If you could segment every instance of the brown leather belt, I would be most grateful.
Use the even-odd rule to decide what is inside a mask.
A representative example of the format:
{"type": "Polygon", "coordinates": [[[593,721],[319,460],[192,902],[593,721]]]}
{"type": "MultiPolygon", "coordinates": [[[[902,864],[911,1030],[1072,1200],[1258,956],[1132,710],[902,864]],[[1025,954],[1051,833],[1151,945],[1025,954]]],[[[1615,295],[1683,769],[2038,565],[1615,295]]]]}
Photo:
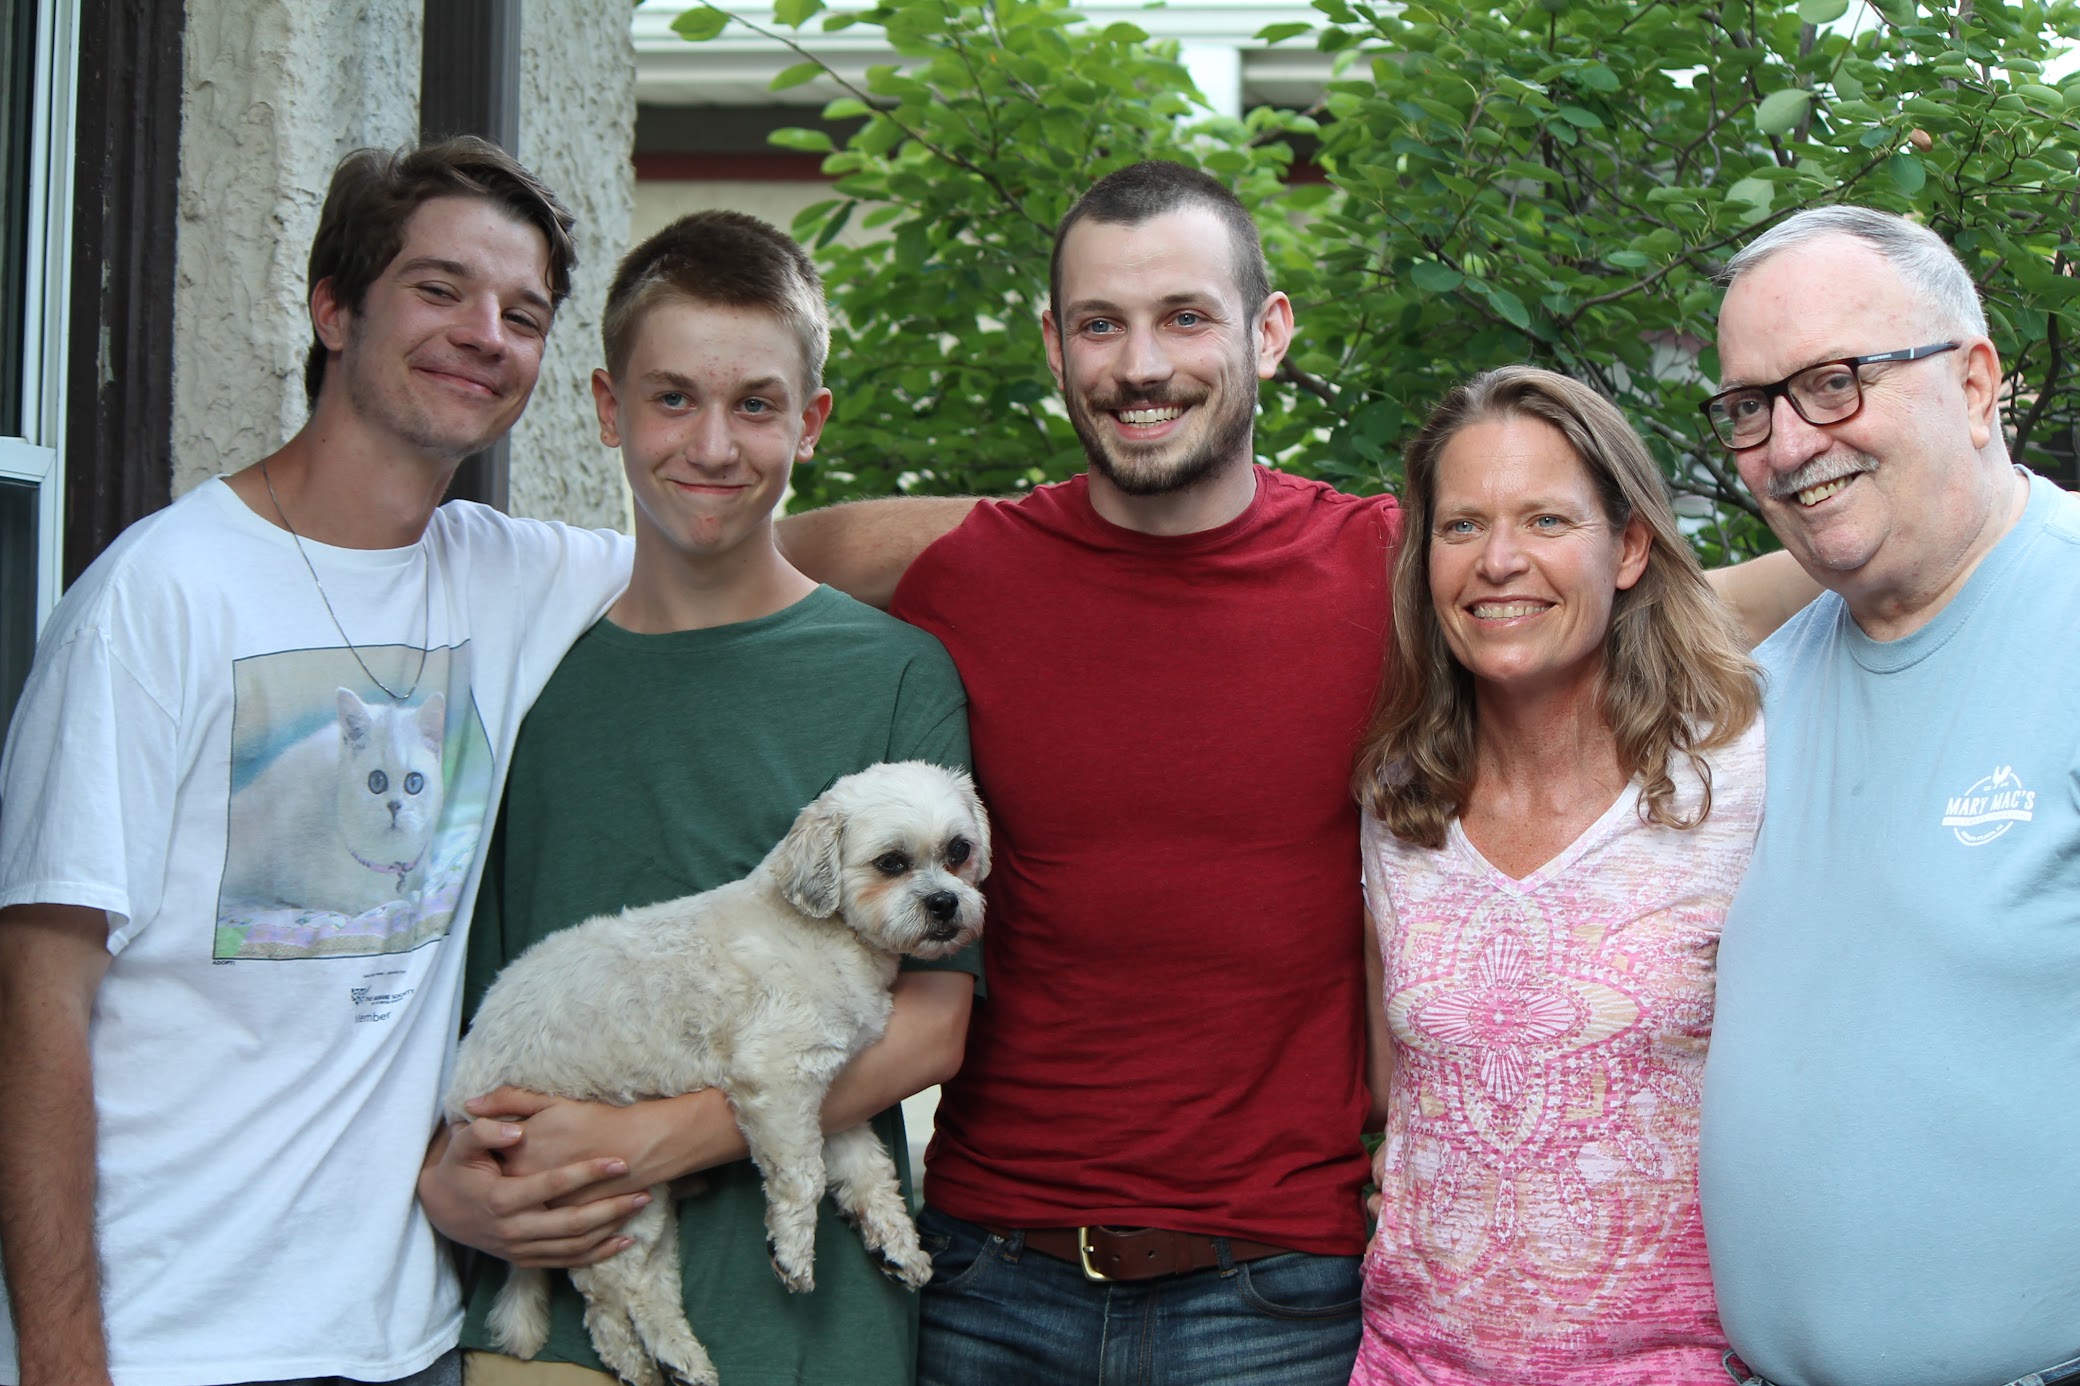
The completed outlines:
{"type": "Polygon", "coordinates": [[[1225,1242],[1229,1262],[1241,1262],[1290,1253],[1288,1248],[1236,1238],[1222,1238],[1151,1228],[1090,1227],[1028,1230],[1019,1233],[991,1228],[992,1235],[1007,1238],[1022,1234],[1024,1247],[1079,1266],[1092,1281],[1140,1281],[1218,1266],[1222,1261],[1215,1242],[1225,1242]]]}

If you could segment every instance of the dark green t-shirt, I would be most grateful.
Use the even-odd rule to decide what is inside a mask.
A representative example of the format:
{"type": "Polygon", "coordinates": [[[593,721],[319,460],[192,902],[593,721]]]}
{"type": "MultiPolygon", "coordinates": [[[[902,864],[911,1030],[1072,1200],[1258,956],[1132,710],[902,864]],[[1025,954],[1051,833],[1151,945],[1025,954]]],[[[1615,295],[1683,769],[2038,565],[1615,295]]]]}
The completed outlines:
{"type": "MultiPolygon", "coordinates": [[[[520,731],[469,939],[466,1007],[471,1014],[499,968],[544,935],[592,916],[709,889],[747,874],[784,835],[799,810],[838,778],[880,761],[914,759],[967,768],[966,696],[949,658],[935,638],[824,587],[773,616],[725,627],[658,635],[635,635],[603,620],[578,640],[542,692],[520,731]]],[[[826,1197],[816,1237],[816,1290],[790,1295],[767,1261],[760,1176],[748,1160],[709,1171],[710,1190],[680,1205],[680,1240],[687,1319],[731,1386],[907,1386],[914,1378],[916,1296],[887,1276],[826,1197]]],[[[565,1277],[556,1276],[551,1337],[540,1358],[601,1368],[582,1323],[582,1302],[565,1277]]],[[[464,1346],[490,1347],[485,1318],[507,1267],[479,1256],[468,1278],[464,1346]]],[[[899,1108],[874,1121],[909,1189],[910,1174],[899,1108]]],[[[976,972],[979,948],[935,965],[976,972]]]]}

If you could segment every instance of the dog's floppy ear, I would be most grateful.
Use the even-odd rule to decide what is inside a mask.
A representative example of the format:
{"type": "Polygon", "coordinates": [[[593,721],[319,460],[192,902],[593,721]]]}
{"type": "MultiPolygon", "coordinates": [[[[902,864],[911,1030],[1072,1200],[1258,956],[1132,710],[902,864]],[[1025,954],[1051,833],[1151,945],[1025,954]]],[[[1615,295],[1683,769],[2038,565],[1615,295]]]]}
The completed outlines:
{"type": "Polygon", "coordinates": [[[990,826],[988,816],[970,777],[967,773],[958,773],[955,777],[962,802],[975,828],[975,839],[973,845],[975,865],[975,880],[978,884],[988,875],[991,863],[990,826]]]}
{"type": "Polygon", "coordinates": [[[817,918],[827,918],[837,913],[840,902],[840,843],[843,818],[840,811],[823,796],[804,808],[773,854],[773,864],[783,898],[804,914],[817,918]]]}

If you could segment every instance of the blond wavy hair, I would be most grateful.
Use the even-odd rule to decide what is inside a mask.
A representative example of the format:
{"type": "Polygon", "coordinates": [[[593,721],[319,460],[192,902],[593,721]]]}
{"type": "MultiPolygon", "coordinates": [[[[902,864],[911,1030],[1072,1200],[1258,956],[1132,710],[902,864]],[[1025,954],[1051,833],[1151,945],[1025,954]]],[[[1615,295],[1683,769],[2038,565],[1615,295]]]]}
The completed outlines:
{"type": "Polygon", "coordinates": [[[1598,692],[1600,710],[1615,736],[1622,767],[1642,784],[1641,820],[1682,830],[1703,822],[1711,808],[1711,777],[1703,753],[1737,739],[1759,714],[1757,672],[1735,620],[1716,597],[1678,527],[1661,473],[1620,410],[1593,390],[1563,375],[1525,365],[1485,372],[1449,393],[1405,450],[1404,535],[1393,569],[1393,639],[1386,678],[1353,775],[1358,801],[1400,839],[1426,847],[1442,847],[1449,823],[1462,812],[1473,782],[1477,731],[1473,679],[1450,651],[1434,609],[1428,571],[1440,456],[1451,439],[1471,424],[1517,418],[1539,419],[1561,431],[1591,476],[1607,520],[1619,530],[1636,516],[1650,534],[1649,562],[1637,584],[1615,595],[1598,692]],[[1668,767],[1679,753],[1687,758],[1705,789],[1694,816],[1681,813],[1668,767]]]}

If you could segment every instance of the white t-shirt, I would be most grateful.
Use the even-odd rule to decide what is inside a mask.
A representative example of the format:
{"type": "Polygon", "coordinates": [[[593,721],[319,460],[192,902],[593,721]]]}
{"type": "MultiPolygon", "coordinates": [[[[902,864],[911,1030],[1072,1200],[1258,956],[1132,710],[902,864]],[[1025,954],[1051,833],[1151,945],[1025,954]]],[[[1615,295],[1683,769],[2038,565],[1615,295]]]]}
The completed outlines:
{"type": "MultiPolygon", "coordinates": [[[[214,480],[125,532],[66,595],[45,633],[0,761],[0,904],[82,904],[109,912],[111,964],[98,995],[91,1034],[98,1120],[99,1245],[112,1373],[117,1386],[161,1386],[334,1375],[381,1381],[420,1370],[454,1342],[461,1311],[449,1259],[415,1201],[415,1181],[457,1028],[464,929],[513,738],[525,711],[571,641],[602,614],[626,582],[631,547],[619,535],[518,520],[462,501],[441,507],[418,546],[367,552],[304,542],[324,595],[290,538],[214,480]]],[[[12,1327],[0,1318],[0,1381],[17,1382],[12,1327]]]]}

